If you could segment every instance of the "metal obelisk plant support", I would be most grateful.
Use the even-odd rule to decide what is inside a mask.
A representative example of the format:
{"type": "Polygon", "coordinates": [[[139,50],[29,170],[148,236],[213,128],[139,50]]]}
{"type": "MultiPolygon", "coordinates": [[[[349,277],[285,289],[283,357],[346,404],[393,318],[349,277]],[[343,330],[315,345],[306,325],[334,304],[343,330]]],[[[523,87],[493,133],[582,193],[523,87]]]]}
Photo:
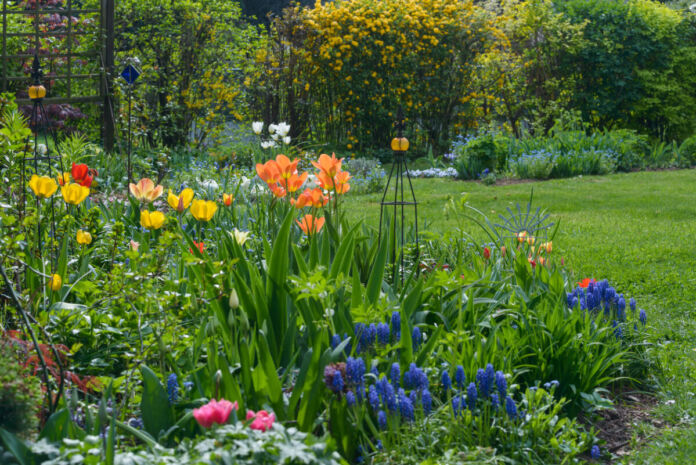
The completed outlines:
{"type": "MultiPolygon", "coordinates": [[[[46,176],[53,177],[57,175],[58,179],[63,179],[64,168],[61,155],[58,150],[58,143],[56,135],[51,129],[48,123],[48,116],[42,101],[46,94],[46,90],[41,83],[43,72],[37,55],[34,55],[32,70],[32,83],[29,89],[29,95],[32,102],[32,108],[29,120],[29,125],[33,135],[33,149],[30,153],[31,144],[28,138],[26,142],[21,164],[21,175],[22,183],[27,183],[27,162],[32,167],[36,176],[41,176],[43,168],[46,176]],[[59,171],[56,173],[52,163],[57,161],[59,171]],[[43,135],[44,144],[39,144],[39,139],[43,135]],[[49,143],[49,132],[53,143],[53,148],[49,143]]],[[[55,272],[57,262],[55,242],[55,211],[53,195],[50,199],[50,217],[51,275],[55,272]]],[[[43,240],[40,214],[41,201],[37,196],[36,201],[37,213],[39,217],[37,221],[37,248],[39,257],[43,262],[43,240]]],[[[25,215],[27,187],[25,186],[22,197],[22,202],[20,210],[21,216],[25,215]]]]}
{"type": "MultiPolygon", "coordinates": [[[[32,83],[27,91],[32,102],[32,108],[29,120],[29,125],[33,135],[33,151],[29,138],[25,142],[25,147],[21,162],[21,183],[23,187],[19,212],[22,218],[26,212],[26,194],[28,189],[27,172],[27,162],[33,169],[35,175],[41,176],[42,168],[48,177],[54,177],[57,173],[57,178],[63,183],[67,182],[64,176],[64,167],[58,147],[57,136],[49,126],[47,113],[43,104],[43,99],[46,95],[46,88],[40,83],[43,73],[37,56],[35,53],[32,66],[32,83]],[[49,132],[52,137],[53,147],[49,146],[49,132]],[[42,135],[45,143],[40,146],[39,140],[42,135]],[[57,161],[58,168],[54,168],[53,162],[57,161]]],[[[4,268],[0,263],[0,274],[5,282],[8,292],[17,308],[30,335],[41,366],[46,387],[47,406],[49,415],[55,411],[59,403],[64,387],[63,366],[56,348],[50,343],[46,343],[53,355],[54,361],[58,368],[58,389],[54,396],[51,386],[49,371],[42,351],[26,311],[18,295],[14,289],[4,268]]],[[[51,250],[50,273],[52,277],[56,271],[58,256],[57,258],[54,195],[50,199],[50,234],[49,238],[51,250]]],[[[41,200],[37,195],[36,199],[37,217],[37,233],[36,242],[39,261],[44,267],[43,250],[43,233],[41,225],[41,200]]]]}
{"type": "Polygon", "coordinates": [[[391,210],[391,216],[388,220],[391,227],[391,233],[389,237],[391,253],[391,260],[394,272],[394,281],[397,282],[397,276],[400,276],[400,281],[403,286],[406,237],[406,207],[413,207],[413,218],[415,230],[416,272],[419,252],[418,239],[418,227],[417,204],[407,165],[406,154],[409,147],[409,141],[402,135],[406,124],[401,106],[398,111],[395,126],[397,133],[396,137],[392,139],[391,143],[394,159],[380,205],[379,241],[382,241],[382,225],[385,215],[385,210],[391,210]],[[405,195],[404,177],[408,183],[408,190],[405,195]],[[393,189],[393,200],[391,200],[390,189],[393,189]]]}

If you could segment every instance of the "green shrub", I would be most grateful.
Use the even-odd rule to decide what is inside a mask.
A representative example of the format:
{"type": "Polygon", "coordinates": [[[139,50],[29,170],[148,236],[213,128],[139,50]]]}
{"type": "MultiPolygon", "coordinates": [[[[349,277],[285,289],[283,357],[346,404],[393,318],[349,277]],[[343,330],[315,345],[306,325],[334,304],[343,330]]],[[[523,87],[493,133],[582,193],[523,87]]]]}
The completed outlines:
{"type": "Polygon", "coordinates": [[[458,177],[462,179],[477,179],[486,168],[491,172],[495,171],[499,164],[499,149],[493,135],[487,133],[470,140],[465,144],[458,147],[459,154],[455,164],[458,173],[458,177]]]}
{"type": "Polygon", "coordinates": [[[30,373],[28,369],[21,366],[18,360],[17,349],[8,342],[2,341],[0,345],[0,413],[0,427],[5,429],[15,434],[25,435],[36,429],[38,424],[37,417],[42,400],[39,380],[30,373]]]}

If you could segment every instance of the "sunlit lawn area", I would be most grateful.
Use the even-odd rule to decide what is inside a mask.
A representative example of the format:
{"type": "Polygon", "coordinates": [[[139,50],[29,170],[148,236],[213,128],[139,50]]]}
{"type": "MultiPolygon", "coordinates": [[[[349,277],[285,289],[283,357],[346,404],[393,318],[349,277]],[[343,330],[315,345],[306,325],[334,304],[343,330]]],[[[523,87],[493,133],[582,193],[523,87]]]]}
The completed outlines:
{"type": "MultiPolygon", "coordinates": [[[[488,186],[478,183],[436,179],[415,179],[414,184],[423,229],[441,233],[459,227],[477,237],[481,237],[481,229],[471,221],[459,223],[455,217],[445,215],[443,207],[449,198],[458,199],[465,195],[471,206],[487,214],[492,219],[507,208],[526,204],[533,188],[535,207],[546,209],[553,219],[561,223],[553,242],[555,255],[563,256],[567,267],[578,277],[606,278],[628,294],[633,295],[649,312],[654,356],[661,361],[663,372],[655,378],[658,402],[655,413],[669,425],[662,431],[656,431],[647,425],[637,426],[635,431],[650,435],[650,440],[634,442],[638,452],[631,456],[631,463],[668,463],[683,464],[696,462],[696,436],[693,419],[696,414],[696,325],[693,295],[696,290],[696,170],[646,172],[507,185],[488,186]]],[[[380,194],[349,198],[352,215],[374,225],[378,222],[380,194]]]]}

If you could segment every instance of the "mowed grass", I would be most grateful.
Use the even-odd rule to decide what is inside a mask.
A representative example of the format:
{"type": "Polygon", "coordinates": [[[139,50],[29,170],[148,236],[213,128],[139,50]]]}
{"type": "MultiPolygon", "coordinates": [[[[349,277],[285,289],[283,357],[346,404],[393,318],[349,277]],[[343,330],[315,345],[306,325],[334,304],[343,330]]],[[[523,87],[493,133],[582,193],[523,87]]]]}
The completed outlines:
{"type": "MultiPolygon", "coordinates": [[[[649,425],[635,425],[636,439],[639,433],[647,439],[633,441],[634,452],[623,462],[637,464],[696,464],[696,170],[645,172],[485,187],[481,183],[436,179],[415,179],[413,184],[419,204],[420,229],[440,233],[460,227],[475,237],[483,237],[476,225],[444,214],[444,207],[449,198],[458,200],[465,195],[469,204],[493,218],[518,204],[525,206],[533,189],[535,207],[546,209],[554,221],[560,221],[560,228],[553,242],[555,259],[564,258],[567,268],[578,278],[606,279],[627,297],[635,297],[639,307],[646,309],[652,344],[651,355],[660,362],[662,369],[652,381],[657,387],[658,404],[654,409],[654,416],[664,421],[665,427],[657,429],[649,425]]],[[[352,217],[378,227],[381,194],[347,196],[346,209],[352,217]]]]}

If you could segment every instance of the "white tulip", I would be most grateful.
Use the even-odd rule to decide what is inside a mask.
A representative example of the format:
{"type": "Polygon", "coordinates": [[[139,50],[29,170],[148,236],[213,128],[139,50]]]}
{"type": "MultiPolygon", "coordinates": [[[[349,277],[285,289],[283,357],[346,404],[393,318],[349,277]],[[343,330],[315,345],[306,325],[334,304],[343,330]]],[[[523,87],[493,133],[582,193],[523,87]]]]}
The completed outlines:
{"type": "Polygon", "coordinates": [[[277,146],[277,144],[273,141],[262,141],[261,143],[261,147],[264,149],[273,148],[277,146]]]}
{"type": "Polygon", "coordinates": [[[36,152],[37,151],[39,155],[43,156],[46,155],[47,151],[47,146],[44,144],[40,144],[37,144],[36,152]]]}
{"type": "Polygon", "coordinates": [[[276,132],[281,135],[280,136],[284,137],[288,135],[290,129],[290,125],[284,122],[282,122],[276,125],[276,132]]]}
{"type": "Polygon", "coordinates": [[[241,231],[236,228],[232,231],[228,233],[234,238],[238,245],[243,246],[245,242],[249,239],[251,233],[248,231],[241,231]]]}
{"type": "Polygon", "coordinates": [[[275,124],[269,124],[268,128],[269,134],[273,134],[277,132],[278,126],[275,124]]]}
{"type": "Polygon", "coordinates": [[[283,137],[283,142],[284,144],[289,145],[291,141],[291,137],[290,136],[287,136],[283,137]]]}
{"type": "Polygon", "coordinates": [[[264,123],[260,121],[254,121],[256,122],[252,122],[252,130],[256,135],[260,135],[263,129],[263,127],[264,123]]]}

